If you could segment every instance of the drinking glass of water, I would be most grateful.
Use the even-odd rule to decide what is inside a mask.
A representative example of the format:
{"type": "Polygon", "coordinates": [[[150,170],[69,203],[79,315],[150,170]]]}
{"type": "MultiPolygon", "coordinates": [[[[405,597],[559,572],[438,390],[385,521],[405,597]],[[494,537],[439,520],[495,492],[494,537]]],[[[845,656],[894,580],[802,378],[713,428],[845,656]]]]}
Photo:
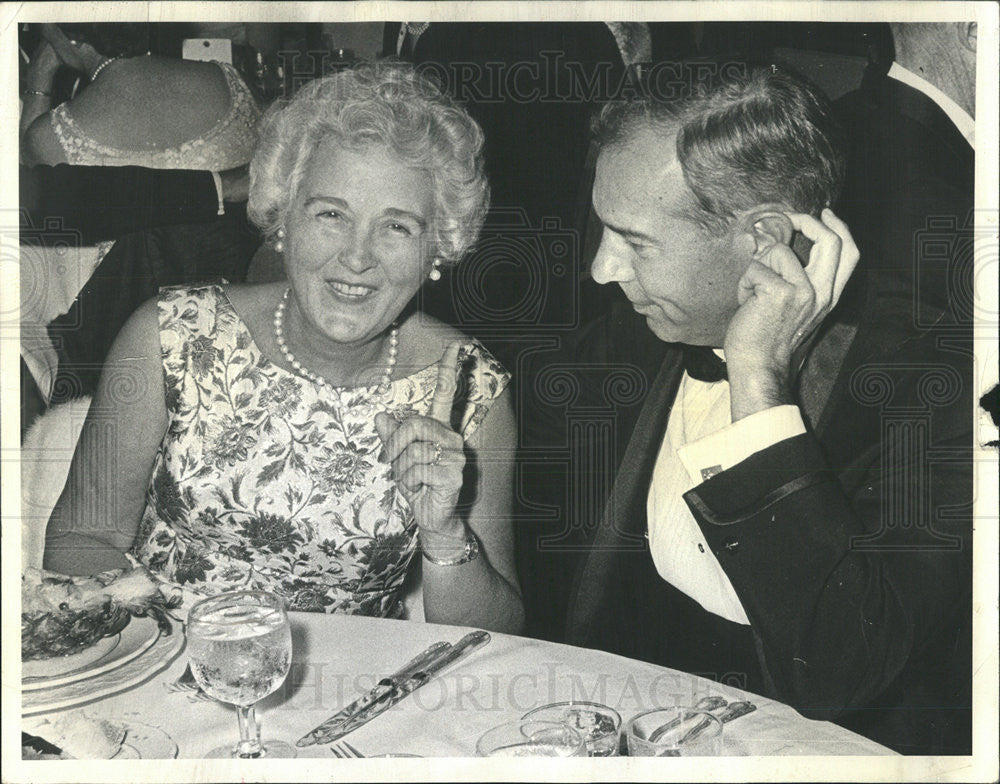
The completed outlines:
{"type": "Polygon", "coordinates": [[[522,719],[493,728],[482,735],[476,745],[477,757],[559,757],[588,756],[583,737],[579,732],[564,723],[531,719],[522,719]]]}
{"type": "Polygon", "coordinates": [[[627,725],[626,733],[629,756],[718,756],[722,754],[722,738],[723,726],[719,718],[708,712],[684,707],[652,709],[633,717],[627,725]]]}
{"type": "Polygon", "coordinates": [[[255,714],[256,703],[276,690],[284,681],[291,662],[291,636],[284,598],[262,591],[234,591],[220,594],[202,601],[192,607],[188,619],[187,634],[191,671],[202,690],[219,701],[234,704],[237,709],[240,739],[235,747],[221,747],[209,752],[208,757],[261,758],[287,758],[295,756],[295,751],[288,743],[272,740],[261,743],[259,726],[255,714]]]}

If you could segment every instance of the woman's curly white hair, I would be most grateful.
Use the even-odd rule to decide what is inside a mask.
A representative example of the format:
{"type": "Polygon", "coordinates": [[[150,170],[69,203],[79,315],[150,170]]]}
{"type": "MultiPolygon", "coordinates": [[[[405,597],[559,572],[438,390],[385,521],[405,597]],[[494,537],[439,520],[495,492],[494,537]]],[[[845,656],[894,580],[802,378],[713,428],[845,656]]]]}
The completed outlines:
{"type": "Polygon", "coordinates": [[[431,226],[432,250],[443,263],[457,263],[478,237],[489,203],[489,187],[484,171],[482,130],[469,114],[412,66],[397,62],[379,62],[363,64],[307,83],[291,100],[279,101],[266,112],[259,125],[259,143],[250,166],[249,218],[269,237],[283,226],[313,150],[323,141],[333,137],[354,150],[373,144],[385,145],[409,165],[429,172],[434,186],[434,214],[431,226]]]}

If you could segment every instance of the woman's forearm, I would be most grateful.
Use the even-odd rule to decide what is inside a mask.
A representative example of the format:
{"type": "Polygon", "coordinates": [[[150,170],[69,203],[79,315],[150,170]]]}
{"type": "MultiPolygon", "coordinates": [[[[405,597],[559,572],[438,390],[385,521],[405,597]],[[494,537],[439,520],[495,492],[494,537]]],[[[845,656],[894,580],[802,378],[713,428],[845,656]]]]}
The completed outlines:
{"type": "Polygon", "coordinates": [[[52,109],[52,93],[56,74],[60,65],[60,60],[49,43],[43,43],[35,53],[25,78],[22,96],[22,108],[19,125],[19,139],[36,119],[52,109]]]}
{"type": "Polygon", "coordinates": [[[41,91],[29,91],[22,94],[22,108],[19,125],[19,137],[23,137],[25,132],[37,118],[47,113],[52,108],[52,98],[50,93],[41,91]]]}
{"type": "Polygon", "coordinates": [[[517,590],[491,566],[483,554],[468,563],[452,566],[439,566],[423,558],[423,586],[425,617],[428,622],[480,627],[499,632],[517,634],[523,630],[524,618],[523,602],[517,590]]]}

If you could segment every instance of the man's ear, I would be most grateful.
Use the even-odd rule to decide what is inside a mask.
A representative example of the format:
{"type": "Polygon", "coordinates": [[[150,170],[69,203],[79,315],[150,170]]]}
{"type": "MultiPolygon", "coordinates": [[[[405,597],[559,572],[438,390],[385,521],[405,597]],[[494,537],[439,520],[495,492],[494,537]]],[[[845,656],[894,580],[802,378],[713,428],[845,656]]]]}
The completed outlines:
{"type": "Polygon", "coordinates": [[[790,246],[794,233],[794,227],[781,206],[767,204],[756,207],[741,216],[740,221],[744,230],[752,239],[754,244],[753,257],[756,259],[770,252],[773,247],[778,244],[790,246]]]}

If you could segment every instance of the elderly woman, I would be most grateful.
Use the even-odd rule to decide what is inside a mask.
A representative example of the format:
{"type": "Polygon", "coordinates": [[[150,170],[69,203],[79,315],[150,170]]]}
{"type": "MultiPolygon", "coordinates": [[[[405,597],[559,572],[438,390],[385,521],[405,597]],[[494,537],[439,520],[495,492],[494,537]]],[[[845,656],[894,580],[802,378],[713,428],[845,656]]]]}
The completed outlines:
{"type": "Polygon", "coordinates": [[[505,372],[480,344],[420,312],[414,302],[421,286],[440,277],[438,266],[458,261],[476,238],[488,203],[480,129],[466,113],[406,65],[377,63],[308,83],[288,105],[275,105],[262,120],[262,137],[251,167],[249,213],[283,255],[288,282],[166,291],[136,312],[117,340],[73,462],[69,481],[49,524],[45,566],[76,574],[122,565],[128,554],[167,581],[204,593],[248,587],[287,595],[293,609],[398,617],[404,575],[421,565],[425,619],[516,632],[524,619],[513,563],[510,517],[514,422],[505,372]]]}

